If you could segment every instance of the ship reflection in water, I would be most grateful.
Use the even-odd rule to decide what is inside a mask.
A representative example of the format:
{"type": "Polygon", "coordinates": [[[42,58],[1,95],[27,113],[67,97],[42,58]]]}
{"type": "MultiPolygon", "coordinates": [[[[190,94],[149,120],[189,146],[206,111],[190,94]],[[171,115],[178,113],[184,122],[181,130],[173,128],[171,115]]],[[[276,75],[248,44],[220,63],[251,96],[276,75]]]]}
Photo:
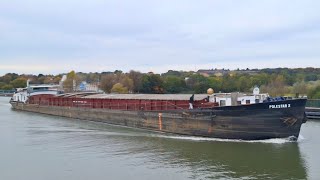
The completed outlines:
{"type": "Polygon", "coordinates": [[[296,143],[278,144],[253,143],[221,142],[184,142],[171,140],[161,143],[166,150],[170,149],[171,155],[165,158],[159,158],[159,161],[164,163],[167,161],[172,164],[190,166],[194,177],[201,177],[200,179],[212,178],[213,179],[226,178],[263,179],[271,178],[272,179],[306,179],[306,171],[302,160],[301,159],[299,149],[296,143]]]}
{"type": "MultiPolygon", "coordinates": [[[[119,171],[128,172],[138,174],[134,179],[183,179],[187,178],[194,179],[218,179],[222,178],[259,179],[307,179],[306,169],[300,154],[298,143],[290,141],[286,139],[276,139],[257,141],[243,141],[225,140],[205,138],[169,135],[111,126],[96,123],[76,121],[81,129],[70,129],[64,127],[58,131],[54,130],[39,130],[38,128],[29,130],[28,133],[33,136],[40,136],[52,133],[63,135],[63,139],[67,140],[69,145],[63,149],[74,153],[80,156],[88,154],[97,154],[97,158],[101,158],[110,161],[110,157],[119,171]]],[[[124,176],[112,175],[116,179],[124,176]]],[[[33,144],[42,144],[36,140],[33,144]]]]}
{"type": "Polygon", "coordinates": [[[0,158],[4,163],[0,163],[0,179],[69,179],[129,179],[133,180],[138,179],[247,179],[307,179],[316,175],[309,171],[319,166],[319,162],[308,163],[311,151],[299,152],[312,147],[308,141],[302,142],[290,142],[285,139],[275,139],[259,141],[233,141],[205,138],[179,136],[125,128],[86,121],[15,111],[11,111],[9,106],[4,105],[1,100],[0,112],[6,116],[0,116],[0,136],[0,143],[6,148],[0,148],[0,158]],[[302,149],[299,144],[304,145],[302,149]]]}
{"type": "Polygon", "coordinates": [[[287,140],[281,139],[277,139],[259,142],[235,142],[229,141],[225,142],[218,140],[218,142],[205,139],[201,138],[169,136],[164,135],[159,137],[136,137],[130,140],[128,148],[125,148],[119,151],[128,154],[140,156],[146,159],[144,163],[149,164],[150,168],[163,167],[177,169],[181,168],[190,173],[189,178],[194,179],[218,179],[222,178],[258,179],[307,179],[306,169],[301,158],[299,148],[297,143],[292,143],[287,140]],[[144,154],[146,151],[148,155],[144,154]]]}

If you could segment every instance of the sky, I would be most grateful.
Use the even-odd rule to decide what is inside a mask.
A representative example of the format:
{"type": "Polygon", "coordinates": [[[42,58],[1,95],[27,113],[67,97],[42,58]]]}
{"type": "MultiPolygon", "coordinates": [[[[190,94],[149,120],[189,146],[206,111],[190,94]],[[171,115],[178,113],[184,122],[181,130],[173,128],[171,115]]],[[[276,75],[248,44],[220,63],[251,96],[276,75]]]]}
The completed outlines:
{"type": "Polygon", "coordinates": [[[133,69],[143,72],[151,72],[161,73],[170,70],[191,70],[219,68],[234,69],[241,68],[312,67],[320,67],[320,1],[314,0],[224,0],[164,0],[158,1],[146,0],[5,0],[0,0],[0,75],[10,72],[32,74],[55,74],[64,73],[74,70],[78,72],[98,72],[120,70],[126,72],[133,69]]]}

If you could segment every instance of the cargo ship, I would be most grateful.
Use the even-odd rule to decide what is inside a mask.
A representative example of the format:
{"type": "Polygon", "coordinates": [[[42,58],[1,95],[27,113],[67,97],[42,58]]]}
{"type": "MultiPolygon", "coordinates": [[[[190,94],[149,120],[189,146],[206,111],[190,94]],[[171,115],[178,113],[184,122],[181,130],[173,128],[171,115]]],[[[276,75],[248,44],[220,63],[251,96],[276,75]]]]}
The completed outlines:
{"type": "Polygon", "coordinates": [[[251,95],[240,93],[213,93],[211,88],[207,94],[108,94],[93,92],[85,92],[65,93],[61,94],[56,86],[48,85],[42,85],[40,86],[30,86],[14,94],[10,101],[13,109],[58,116],[94,121],[102,122],[110,124],[175,134],[183,135],[230,139],[255,140],[274,138],[285,138],[289,137],[295,140],[298,138],[302,124],[306,122],[305,109],[306,99],[294,99],[272,98],[265,94],[260,94],[256,88],[251,95]]]}

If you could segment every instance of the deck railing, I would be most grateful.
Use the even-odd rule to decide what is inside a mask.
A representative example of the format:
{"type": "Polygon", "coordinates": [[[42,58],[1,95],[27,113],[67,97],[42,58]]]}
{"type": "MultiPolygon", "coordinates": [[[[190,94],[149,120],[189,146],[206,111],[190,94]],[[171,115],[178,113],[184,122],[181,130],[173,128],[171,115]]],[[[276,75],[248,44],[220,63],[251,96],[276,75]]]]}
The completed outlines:
{"type": "Polygon", "coordinates": [[[14,93],[16,91],[14,90],[0,90],[1,95],[2,94],[7,93],[14,93]]]}
{"type": "Polygon", "coordinates": [[[15,90],[0,90],[0,96],[12,96],[14,94],[15,90]]]}

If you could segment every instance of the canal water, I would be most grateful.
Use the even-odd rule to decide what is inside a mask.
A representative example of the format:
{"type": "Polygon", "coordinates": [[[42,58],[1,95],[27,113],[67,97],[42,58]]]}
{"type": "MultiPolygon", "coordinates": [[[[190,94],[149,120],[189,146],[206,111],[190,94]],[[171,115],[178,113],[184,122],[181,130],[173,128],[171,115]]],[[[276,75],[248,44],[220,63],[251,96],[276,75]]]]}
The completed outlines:
{"type": "Polygon", "coordinates": [[[170,179],[174,180],[197,179],[303,179],[320,179],[320,121],[309,121],[303,126],[298,142],[291,142],[286,139],[275,139],[259,141],[241,141],[179,136],[168,134],[155,133],[147,131],[120,127],[87,121],[45,115],[11,110],[8,97],[0,97],[0,180],[55,180],[59,179],[72,180],[103,180],[107,179],[124,180],[159,180],[170,179]]]}

